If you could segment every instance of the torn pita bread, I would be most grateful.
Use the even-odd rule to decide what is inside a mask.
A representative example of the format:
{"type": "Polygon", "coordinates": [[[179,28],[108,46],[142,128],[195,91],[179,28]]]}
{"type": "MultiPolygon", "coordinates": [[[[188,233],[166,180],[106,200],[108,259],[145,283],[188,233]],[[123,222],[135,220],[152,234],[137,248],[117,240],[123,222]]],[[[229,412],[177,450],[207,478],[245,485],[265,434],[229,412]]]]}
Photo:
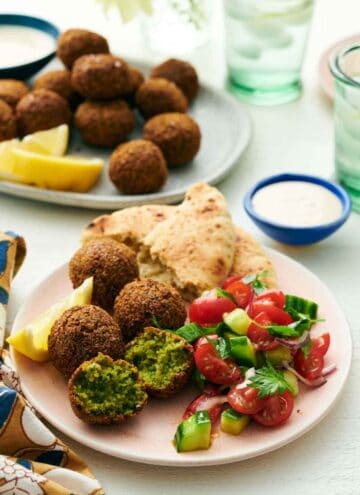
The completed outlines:
{"type": "Polygon", "coordinates": [[[218,190],[204,183],[197,183],[189,189],[182,204],[178,206],[168,218],[153,228],[145,238],[138,256],[140,276],[155,278],[170,283],[179,289],[186,298],[191,298],[201,294],[205,290],[211,289],[221,284],[228,274],[232,266],[235,252],[235,232],[225,199],[218,190]]]}

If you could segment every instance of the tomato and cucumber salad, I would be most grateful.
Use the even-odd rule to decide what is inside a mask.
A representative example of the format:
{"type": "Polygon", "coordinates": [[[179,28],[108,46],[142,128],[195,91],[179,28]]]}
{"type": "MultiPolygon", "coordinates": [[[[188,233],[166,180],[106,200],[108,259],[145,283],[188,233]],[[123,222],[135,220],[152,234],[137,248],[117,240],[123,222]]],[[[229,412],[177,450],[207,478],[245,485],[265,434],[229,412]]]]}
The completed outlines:
{"type": "Polygon", "coordinates": [[[335,365],[326,363],[326,354],[330,345],[330,334],[326,332],[316,337],[311,336],[312,326],[319,321],[318,316],[318,305],[314,302],[295,295],[287,294],[280,290],[267,288],[261,274],[244,277],[233,276],[226,280],[221,287],[208,291],[192,302],[189,308],[189,323],[175,332],[193,344],[195,365],[194,380],[201,393],[188,405],[174,439],[178,452],[208,448],[211,444],[211,437],[205,439],[218,428],[227,433],[237,435],[252,421],[266,427],[277,427],[288,421],[292,414],[299,389],[299,381],[308,387],[317,387],[326,383],[326,376],[335,370],[335,365]]]}

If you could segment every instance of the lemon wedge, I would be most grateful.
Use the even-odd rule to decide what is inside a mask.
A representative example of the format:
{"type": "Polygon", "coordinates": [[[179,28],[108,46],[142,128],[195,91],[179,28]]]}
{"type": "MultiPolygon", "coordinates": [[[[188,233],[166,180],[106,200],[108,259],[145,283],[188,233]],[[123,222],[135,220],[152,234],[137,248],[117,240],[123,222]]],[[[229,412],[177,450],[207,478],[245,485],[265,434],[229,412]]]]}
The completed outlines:
{"type": "Polygon", "coordinates": [[[75,156],[68,156],[60,157],[31,152],[17,147],[13,147],[8,151],[12,156],[7,167],[9,173],[22,183],[33,185],[44,188],[66,191],[85,192],[89,190],[96,182],[103,167],[103,160],[95,158],[87,158],[75,156]]]}
{"type": "Polygon", "coordinates": [[[6,341],[17,351],[35,361],[41,362],[49,360],[48,347],[48,337],[52,327],[56,320],[68,309],[74,306],[88,304],[91,302],[93,287],[93,277],[85,280],[82,285],[77,288],[62,301],[55,304],[37,318],[37,319],[9,337],[6,341]]]}
{"type": "Polygon", "coordinates": [[[11,150],[17,147],[21,146],[19,139],[14,139],[10,140],[4,141],[0,143],[0,179],[5,180],[15,181],[21,179],[16,177],[12,171],[13,168],[14,158],[11,152],[11,150]]]}
{"type": "Polygon", "coordinates": [[[39,131],[24,137],[21,143],[21,148],[25,149],[32,152],[46,154],[56,156],[63,156],[67,150],[69,137],[69,129],[68,125],[64,124],[48,130],[39,131]]]}

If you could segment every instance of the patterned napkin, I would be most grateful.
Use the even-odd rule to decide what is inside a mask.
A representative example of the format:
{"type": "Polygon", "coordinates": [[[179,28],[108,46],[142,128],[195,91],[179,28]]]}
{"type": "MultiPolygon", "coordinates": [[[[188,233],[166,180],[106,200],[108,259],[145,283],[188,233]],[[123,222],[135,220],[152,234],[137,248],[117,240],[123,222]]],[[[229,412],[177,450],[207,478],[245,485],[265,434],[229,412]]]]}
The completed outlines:
{"type": "MultiPolygon", "coordinates": [[[[7,351],[3,349],[0,356],[0,495],[100,495],[104,493],[100,485],[86,465],[80,458],[58,439],[54,435],[40,420],[31,406],[22,395],[20,382],[14,369],[7,351]]],[[[5,333],[6,316],[9,293],[12,279],[20,267],[25,256],[26,250],[24,239],[12,232],[0,232],[0,350],[3,345],[5,333]]]]}

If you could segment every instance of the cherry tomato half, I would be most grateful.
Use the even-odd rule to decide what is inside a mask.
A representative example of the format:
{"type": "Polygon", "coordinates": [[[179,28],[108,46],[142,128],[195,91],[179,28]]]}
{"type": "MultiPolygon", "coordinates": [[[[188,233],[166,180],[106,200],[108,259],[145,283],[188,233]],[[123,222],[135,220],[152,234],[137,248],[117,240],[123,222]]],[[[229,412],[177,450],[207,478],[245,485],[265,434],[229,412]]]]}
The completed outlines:
{"type": "Polygon", "coordinates": [[[210,325],[219,323],[222,321],[224,313],[230,312],[237,307],[235,303],[228,298],[222,297],[214,297],[212,296],[208,297],[199,297],[192,302],[189,308],[189,320],[200,325],[210,325]]]}
{"type": "Polygon", "coordinates": [[[287,312],[280,308],[276,306],[269,300],[258,300],[256,299],[251,303],[249,312],[250,317],[255,318],[259,313],[265,312],[268,316],[271,322],[280,325],[288,325],[293,322],[292,318],[287,312]]]}
{"type": "Polygon", "coordinates": [[[307,357],[306,357],[301,349],[298,350],[295,355],[294,360],[295,369],[305,378],[311,381],[316,379],[320,377],[322,373],[324,366],[324,357],[322,349],[315,344],[311,348],[309,353],[307,357]]]}
{"type": "Polygon", "coordinates": [[[320,353],[324,356],[327,352],[329,348],[330,344],[330,335],[329,333],[325,333],[320,336],[312,340],[313,342],[313,346],[317,347],[320,353]]]}
{"type": "Polygon", "coordinates": [[[222,285],[222,288],[226,290],[227,290],[227,287],[234,282],[239,281],[241,281],[243,277],[240,275],[233,275],[225,279],[225,280],[222,285]]]}
{"type": "Polygon", "coordinates": [[[260,411],[264,406],[265,400],[258,397],[258,391],[256,388],[244,386],[237,384],[231,388],[227,395],[228,401],[231,407],[237,411],[243,414],[254,414],[260,411]]]}
{"type": "Polygon", "coordinates": [[[229,385],[240,378],[241,372],[234,360],[230,359],[223,359],[218,356],[214,347],[209,341],[201,343],[200,342],[195,345],[194,357],[196,365],[200,372],[204,375],[206,379],[216,384],[229,385]]]}
{"type": "MultiPolygon", "coordinates": [[[[268,331],[267,329],[259,326],[254,323],[251,323],[247,331],[247,335],[250,340],[255,344],[258,350],[262,351],[266,351],[271,350],[279,346],[279,345],[274,338],[268,331]]],[[[269,326],[272,322],[266,312],[261,312],[255,316],[254,320],[263,326],[269,326]]]]}
{"type": "Polygon", "coordinates": [[[282,309],[284,307],[285,303],[285,294],[281,291],[277,289],[270,289],[261,293],[256,296],[256,300],[269,300],[277,307],[282,309]]]}
{"type": "Polygon", "coordinates": [[[285,391],[284,393],[280,395],[276,394],[265,399],[265,402],[263,408],[253,416],[254,420],[259,423],[265,426],[277,426],[285,422],[290,416],[293,410],[294,405],[294,401],[293,397],[289,391],[285,391]]]}
{"type": "Polygon", "coordinates": [[[199,410],[208,410],[209,414],[212,424],[216,423],[224,407],[224,404],[214,404],[213,397],[221,397],[222,394],[218,391],[218,388],[212,385],[208,385],[205,389],[203,393],[195,398],[188,406],[185,411],[183,415],[183,419],[187,419],[199,410]]]}
{"type": "Polygon", "coordinates": [[[236,280],[229,284],[226,288],[227,291],[233,295],[239,307],[244,308],[248,305],[252,297],[253,291],[252,287],[246,284],[240,280],[236,280]]]}

